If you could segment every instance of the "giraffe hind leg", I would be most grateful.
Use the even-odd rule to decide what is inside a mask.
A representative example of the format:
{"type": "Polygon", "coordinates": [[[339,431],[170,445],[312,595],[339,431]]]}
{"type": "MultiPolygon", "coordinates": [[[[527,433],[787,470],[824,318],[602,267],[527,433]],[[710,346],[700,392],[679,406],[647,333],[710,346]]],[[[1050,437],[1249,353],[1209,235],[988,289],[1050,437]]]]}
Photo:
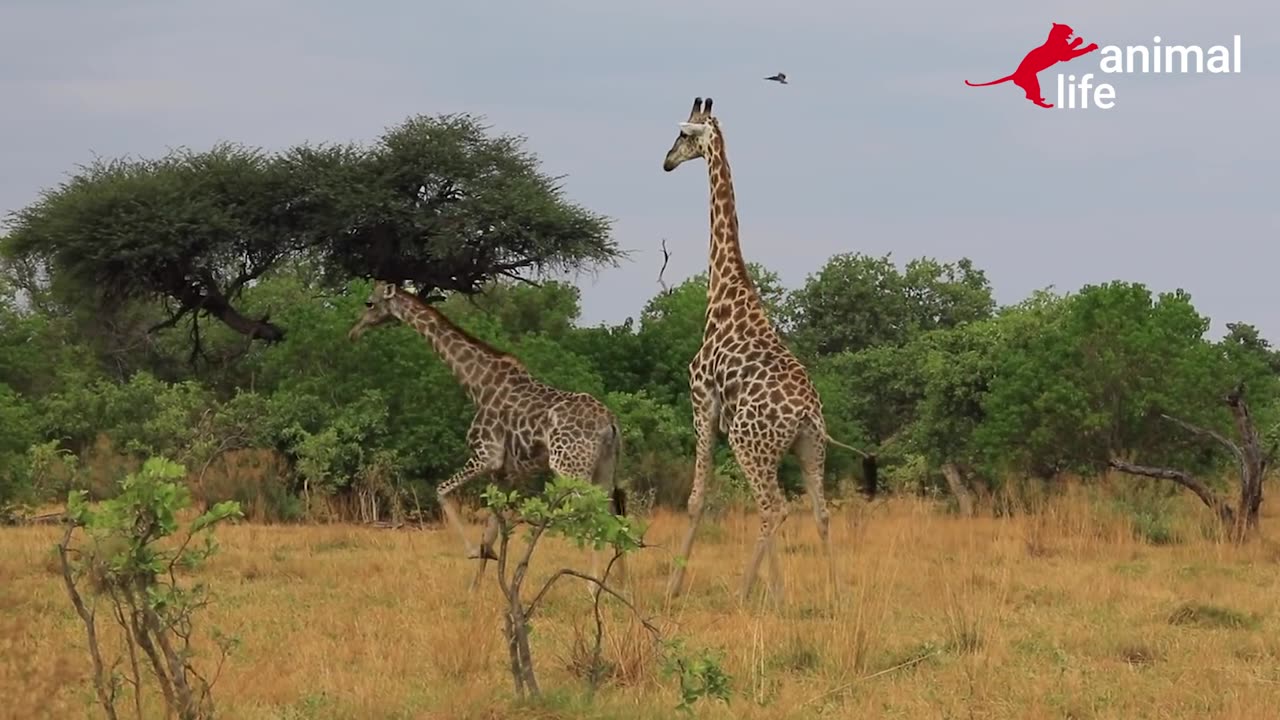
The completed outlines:
{"type": "Polygon", "coordinates": [[[826,441],[816,432],[810,431],[801,435],[794,448],[801,467],[807,493],[810,497],[815,521],[826,562],[829,584],[833,593],[838,596],[834,559],[830,538],[830,518],[824,494],[823,481],[826,451],[826,441]]]}
{"type": "MultiPolygon", "coordinates": [[[[548,462],[551,471],[556,475],[598,482],[599,448],[593,444],[572,441],[564,444],[563,448],[553,441],[553,449],[549,451],[548,462]]],[[[590,551],[591,577],[601,580],[600,575],[600,550],[593,547],[590,551]]],[[[589,597],[593,602],[600,591],[598,583],[584,578],[583,582],[589,597]]]]}
{"type": "MultiPolygon", "coordinates": [[[[620,441],[615,426],[612,424],[601,433],[601,441],[597,449],[595,465],[592,470],[592,483],[610,495],[610,503],[613,514],[626,517],[626,493],[617,483],[616,469],[620,448],[620,441]]],[[[619,555],[609,572],[615,582],[625,584],[627,580],[626,556],[619,555]]],[[[599,577],[603,583],[609,578],[597,576],[593,568],[593,575],[599,577]]]]}
{"type": "Polygon", "coordinates": [[[777,603],[783,600],[782,577],[775,546],[775,534],[787,517],[786,501],[777,483],[778,452],[763,454],[753,449],[743,452],[741,441],[734,443],[735,456],[756,498],[760,516],[760,530],[754,550],[745,568],[741,588],[742,599],[747,601],[754,586],[761,562],[767,555],[770,563],[771,590],[777,603]]]}
{"type": "Polygon", "coordinates": [[[783,596],[783,576],[778,552],[779,538],[779,531],[786,514],[786,499],[780,488],[775,485],[773,489],[773,504],[775,508],[783,508],[782,514],[775,522],[772,533],[769,539],[767,549],[767,558],[769,570],[769,587],[771,596],[781,603],[783,596]]]}

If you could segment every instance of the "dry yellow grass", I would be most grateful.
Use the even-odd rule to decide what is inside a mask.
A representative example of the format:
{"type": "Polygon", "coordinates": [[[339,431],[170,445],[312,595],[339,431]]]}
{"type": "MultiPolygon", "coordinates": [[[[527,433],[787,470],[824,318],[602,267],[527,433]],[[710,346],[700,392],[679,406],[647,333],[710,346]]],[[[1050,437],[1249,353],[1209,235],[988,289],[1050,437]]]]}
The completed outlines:
{"type": "MultiPolygon", "coordinates": [[[[696,715],[711,718],[867,717],[872,718],[1275,718],[1280,706],[1280,552],[1268,538],[1239,549],[1195,536],[1181,545],[1153,547],[1132,540],[1127,526],[1078,495],[1052,504],[1040,514],[1009,519],[949,517],[923,501],[894,500],[873,510],[852,506],[837,512],[832,530],[844,595],[835,603],[829,598],[811,517],[797,507],[785,526],[787,598],[781,608],[740,604],[734,596],[756,524],[753,516],[734,512],[704,533],[691,562],[689,594],[671,603],[662,596],[670,559],[661,548],[646,550],[632,561],[632,590],[643,609],[697,645],[724,649],[735,692],[731,705],[703,704],[696,715]]],[[[657,673],[651,647],[622,613],[613,613],[607,652],[620,669],[595,699],[571,670],[575,630],[588,631],[589,603],[580,583],[564,582],[535,626],[532,647],[547,700],[534,708],[514,705],[501,632],[499,594],[490,579],[475,598],[464,592],[474,568],[445,529],[385,531],[342,526],[239,526],[220,530],[223,551],[203,574],[219,597],[205,619],[244,640],[214,691],[222,716],[239,720],[326,718],[673,718],[674,688],[657,673]]],[[[27,528],[0,531],[0,716],[7,718],[100,717],[92,705],[83,635],[52,570],[49,554],[56,530],[27,528]]],[[[586,567],[587,557],[565,543],[549,543],[536,563],[534,582],[565,563],[586,567]]],[[[653,519],[648,541],[672,547],[685,522],[678,514],[660,514],[653,519]]]]}

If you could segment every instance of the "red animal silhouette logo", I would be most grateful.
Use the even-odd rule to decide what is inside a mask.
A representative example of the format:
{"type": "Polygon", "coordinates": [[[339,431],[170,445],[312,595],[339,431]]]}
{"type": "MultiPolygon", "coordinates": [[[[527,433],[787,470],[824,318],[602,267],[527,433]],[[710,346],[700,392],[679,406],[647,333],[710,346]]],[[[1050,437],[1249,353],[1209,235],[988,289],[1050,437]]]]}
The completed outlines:
{"type": "Polygon", "coordinates": [[[1008,76],[988,82],[977,84],[965,81],[966,85],[973,87],[990,86],[1010,81],[1026,92],[1026,98],[1041,107],[1052,108],[1041,95],[1038,73],[1060,62],[1067,62],[1098,49],[1098,45],[1094,42],[1081,49],[1077,49],[1084,39],[1077,37],[1072,39],[1074,30],[1066,24],[1053,23],[1047,39],[1043,44],[1027,53],[1015,71],[1008,76]]]}

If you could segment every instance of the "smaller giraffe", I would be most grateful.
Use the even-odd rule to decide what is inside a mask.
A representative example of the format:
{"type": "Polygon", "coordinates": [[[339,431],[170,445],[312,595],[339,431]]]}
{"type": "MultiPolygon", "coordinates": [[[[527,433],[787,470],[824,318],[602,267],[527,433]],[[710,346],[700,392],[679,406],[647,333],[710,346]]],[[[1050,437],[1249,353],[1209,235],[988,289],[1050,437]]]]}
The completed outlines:
{"type": "MultiPolygon", "coordinates": [[[[466,391],[477,411],[466,435],[470,456],[464,466],[436,489],[448,522],[461,537],[468,558],[482,560],[472,588],[483,574],[485,560],[496,559],[492,546],[499,532],[496,516],[491,516],[478,548],[467,539],[452,492],[467,483],[485,475],[496,475],[511,481],[547,470],[566,476],[587,479],[611,493],[614,514],[625,515],[626,494],[614,476],[622,442],[615,415],[592,395],[553,388],[535,379],[518,359],[487,344],[464,331],[436,309],[413,294],[390,283],[376,280],[362,316],[349,332],[350,340],[358,339],[370,328],[399,320],[413,328],[428,341],[466,391]]],[[[592,551],[592,575],[599,577],[599,552],[592,551]]],[[[626,577],[621,557],[616,564],[618,580],[626,577]]],[[[594,596],[599,587],[588,582],[594,596]]]]}

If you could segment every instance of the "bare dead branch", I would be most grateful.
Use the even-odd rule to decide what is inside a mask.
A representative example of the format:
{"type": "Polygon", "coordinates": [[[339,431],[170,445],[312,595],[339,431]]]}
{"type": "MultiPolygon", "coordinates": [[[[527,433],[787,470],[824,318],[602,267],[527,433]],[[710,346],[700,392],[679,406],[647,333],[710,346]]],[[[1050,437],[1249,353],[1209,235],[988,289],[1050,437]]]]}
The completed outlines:
{"type": "Polygon", "coordinates": [[[1161,417],[1176,424],[1194,434],[1210,438],[1221,444],[1233,453],[1239,461],[1244,462],[1244,454],[1239,446],[1224,436],[1215,431],[1198,427],[1178,418],[1162,413],[1161,417]]]}
{"type": "Polygon", "coordinates": [[[170,318],[150,326],[145,332],[147,336],[151,335],[161,330],[171,328],[177,325],[192,309],[191,307],[181,307],[178,311],[171,313],[170,318]]]}
{"type": "Polygon", "coordinates": [[[1234,520],[1234,511],[1207,486],[1198,479],[1183,471],[1174,469],[1139,465],[1116,459],[1111,459],[1109,466],[1123,473],[1145,477],[1172,481],[1190,490],[1200,498],[1205,505],[1215,512],[1224,523],[1231,524],[1234,520]]]}
{"type": "Polygon", "coordinates": [[[45,525],[60,524],[66,521],[67,517],[65,513],[61,512],[56,512],[27,517],[20,517],[15,520],[15,524],[24,525],[45,525]]]}
{"type": "Polygon", "coordinates": [[[802,708],[816,702],[849,689],[860,683],[904,669],[915,665],[939,654],[937,650],[914,657],[896,665],[856,679],[852,681],[836,687],[810,699],[799,705],[797,709],[802,708]]]}
{"type": "Polygon", "coordinates": [[[663,257],[663,262],[658,275],[657,281],[662,289],[664,294],[669,293],[670,289],[664,280],[664,274],[669,262],[671,255],[666,246],[666,240],[664,237],[661,242],[661,250],[663,257]]]}
{"type": "Polygon", "coordinates": [[[516,274],[506,269],[497,271],[497,274],[527,285],[537,288],[542,288],[543,284],[516,274]]]}

